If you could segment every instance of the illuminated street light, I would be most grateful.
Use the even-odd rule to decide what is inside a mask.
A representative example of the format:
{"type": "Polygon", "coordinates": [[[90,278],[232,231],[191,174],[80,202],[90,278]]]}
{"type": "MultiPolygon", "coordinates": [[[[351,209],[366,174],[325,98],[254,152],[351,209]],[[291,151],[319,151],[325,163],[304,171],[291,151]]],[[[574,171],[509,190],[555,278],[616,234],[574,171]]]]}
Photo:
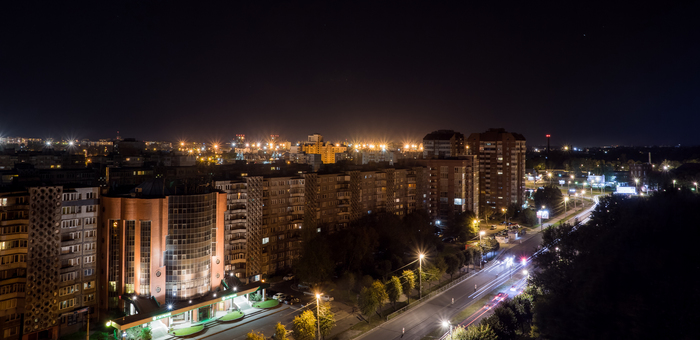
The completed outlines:
{"type": "Polygon", "coordinates": [[[318,331],[318,335],[317,339],[320,340],[320,305],[319,300],[321,296],[321,295],[317,293],[315,296],[316,296],[317,308],[317,319],[318,331]]]}
{"type": "Polygon", "coordinates": [[[449,336],[451,340],[452,338],[452,326],[447,320],[443,320],[445,321],[442,321],[442,326],[445,327],[449,327],[449,336]]]}
{"type": "Polygon", "coordinates": [[[425,254],[421,253],[419,255],[419,299],[422,298],[422,261],[424,257],[424,255],[425,254]]]}
{"type": "Polygon", "coordinates": [[[483,251],[482,236],[485,235],[485,231],[480,231],[479,235],[480,239],[480,246],[481,254],[480,269],[482,268],[483,260],[483,251]]]}

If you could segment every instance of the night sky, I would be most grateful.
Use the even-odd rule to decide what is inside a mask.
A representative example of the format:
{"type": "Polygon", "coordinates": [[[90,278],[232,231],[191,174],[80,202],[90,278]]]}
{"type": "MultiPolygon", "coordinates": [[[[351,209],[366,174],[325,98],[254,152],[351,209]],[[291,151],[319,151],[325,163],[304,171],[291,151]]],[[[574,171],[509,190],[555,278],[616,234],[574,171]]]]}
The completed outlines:
{"type": "Polygon", "coordinates": [[[597,145],[700,144],[700,33],[700,2],[618,2],[562,1],[461,1],[448,5],[436,1],[360,2],[316,1],[299,3],[260,1],[199,2],[93,1],[83,3],[71,1],[6,1],[0,4],[0,135],[9,136],[68,138],[114,138],[118,129],[123,137],[144,139],[229,141],[238,132],[253,138],[275,133],[294,142],[316,131],[330,140],[353,140],[372,137],[397,140],[419,139],[434,129],[449,128],[468,134],[499,126],[525,135],[530,145],[543,145],[545,133],[553,134],[552,144],[597,145]]]}

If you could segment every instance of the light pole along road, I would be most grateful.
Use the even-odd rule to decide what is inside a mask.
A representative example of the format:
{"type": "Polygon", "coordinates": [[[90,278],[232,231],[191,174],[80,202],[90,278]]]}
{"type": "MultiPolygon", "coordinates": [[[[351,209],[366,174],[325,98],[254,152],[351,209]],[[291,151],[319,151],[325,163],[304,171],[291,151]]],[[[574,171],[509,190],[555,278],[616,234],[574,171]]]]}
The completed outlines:
{"type": "MultiPolygon", "coordinates": [[[[541,233],[537,233],[512,248],[500,256],[501,260],[515,255],[514,265],[506,268],[505,261],[497,265],[491,265],[473,277],[466,280],[448,290],[396,317],[376,328],[355,339],[368,340],[387,340],[391,339],[412,340],[419,340],[441,327],[444,320],[449,320],[456,314],[471,304],[505,283],[509,281],[509,270],[522,271],[521,257],[528,258],[534,254],[541,242],[541,233]],[[479,288],[474,293],[473,284],[479,288]],[[454,304],[450,303],[454,298],[454,304]],[[403,328],[405,332],[402,337],[403,328]]],[[[572,223],[576,219],[583,223],[587,220],[595,205],[566,222],[572,223]]]]}

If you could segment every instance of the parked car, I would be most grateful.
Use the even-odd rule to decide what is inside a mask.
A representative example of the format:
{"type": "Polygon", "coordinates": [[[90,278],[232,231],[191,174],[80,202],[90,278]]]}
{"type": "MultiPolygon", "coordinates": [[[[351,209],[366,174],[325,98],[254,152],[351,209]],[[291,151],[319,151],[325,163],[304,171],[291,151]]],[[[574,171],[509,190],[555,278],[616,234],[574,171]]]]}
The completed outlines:
{"type": "Polygon", "coordinates": [[[328,295],[322,295],[321,298],[322,301],[327,302],[334,301],[334,298],[328,295]]]}
{"type": "Polygon", "coordinates": [[[493,225],[489,228],[492,230],[496,230],[498,228],[494,225],[493,225]]]}
{"type": "Polygon", "coordinates": [[[295,296],[289,295],[291,296],[288,296],[284,299],[284,303],[290,305],[297,304],[300,302],[299,298],[293,297],[295,296]]]}
{"type": "Polygon", "coordinates": [[[447,237],[442,240],[442,241],[446,243],[453,243],[454,241],[454,237],[447,237]]]}
{"type": "Polygon", "coordinates": [[[310,284],[305,282],[302,282],[297,285],[298,289],[302,290],[306,290],[310,289],[310,284]]]}
{"type": "Polygon", "coordinates": [[[287,296],[286,294],[282,293],[278,293],[273,296],[273,299],[275,299],[279,301],[283,301],[287,296]]]}
{"type": "Polygon", "coordinates": [[[290,273],[283,277],[284,282],[285,281],[288,281],[293,279],[294,277],[295,276],[291,273],[290,273]]]}

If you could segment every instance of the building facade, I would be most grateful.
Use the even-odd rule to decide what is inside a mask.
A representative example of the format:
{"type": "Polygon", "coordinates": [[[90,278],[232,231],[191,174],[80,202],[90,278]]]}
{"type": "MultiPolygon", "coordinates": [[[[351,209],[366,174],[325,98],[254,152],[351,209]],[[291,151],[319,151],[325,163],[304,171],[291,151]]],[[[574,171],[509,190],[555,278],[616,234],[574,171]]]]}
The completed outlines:
{"type": "Polygon", "coordinates": [[[494,214],[501,213],[502,209],[507,209],[509,205],[514,203],[522,206],[524,202],[526,140],[521,134],[508,132],[503,129],[490,129],[483,133],[472,133],[468,139],[469,150],[478,157],[479,167],[479,208],[482,213],[488,209],[494,214]]]}
{"type": "Polygon", "coordinates": [[[96,250],[97,242],[96,231],[99,202],[99,191],[97,187],[75,188],[66,188],[59,186],[42,186],[0,194],[0,308],[0,333],[4,339],[56,339],[60,336],[73,333],[85,325],[88,316],[94,318],[94,307],[96,303],[96,250]]]}
{"type": "Polygon", "coordinates": [[[99,308],[105,311],[112,309],[123,310],[128,316],[134,313],[133,305],[121,297],[125,295],[147,297],[153,296],[160,304],[170,303],[202,297],[219,287],[224,277],[224,212],[226,208],[226,196],[217,192],[177,195],[166,192],[161,197],[146,195],[131,197],[103,197],[98,236],[105,241],[100,248],[100,280],[107,289],[100,291],[99,308]]]}
{"type": "Polygon", "coordinates": [[[241,278],[248,282],[260,280],[262,275],[282,273],[292,267],[301,256],[303,232],[317,233],[323,231],[332,232],[346,228],[354,221],[368,214],[386,212],[402,216],[426,208],[428,199],[427,172],[422,166],[408,169],[386,169],[379,171],[354,171],[326,174],[304,173],[297,176],[275,177],[251,177],[215,182],[215,188],[226,194],[225,229],[224,269],[227,275],[241,278]]]}
{"type": "Polygon", "coordinates": [[[473,211],[478,217],[479,211],[478,197],[479,189],[479,168],[477,159],[475,155],[449,159],[432,159],[424,161],[429,172],[429,202],[428,211],[435,224],[439,226],[451,221],[455,215],[467,211],[473,211]]]}
{"type": "Polygon", "coordinates": [[[465,143],[465,139],[464,135],[453,130],[438,130],[430,133],[423,138],[423,157],[427,159],[430,158],[446,158],[462,156],[466,154],[465,143]]]}

